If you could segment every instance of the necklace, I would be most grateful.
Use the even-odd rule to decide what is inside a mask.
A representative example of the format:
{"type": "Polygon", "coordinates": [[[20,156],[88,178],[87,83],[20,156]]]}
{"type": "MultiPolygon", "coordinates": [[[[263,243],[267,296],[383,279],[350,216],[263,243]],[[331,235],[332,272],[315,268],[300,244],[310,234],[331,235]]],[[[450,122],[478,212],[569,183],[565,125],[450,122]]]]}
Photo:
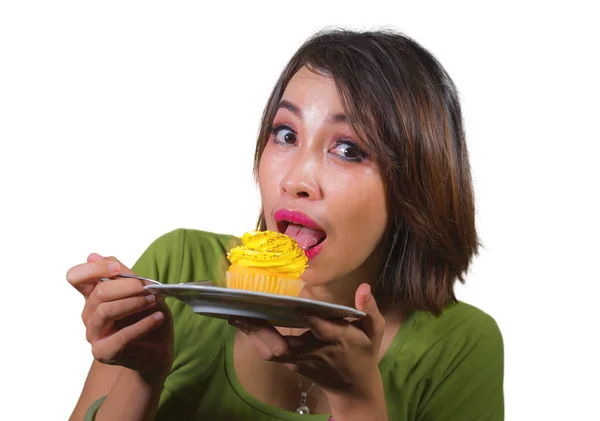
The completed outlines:
{"type": "Polygon", "coordinates": [[[306,415],[310,415],[310,410],[307,404],[308,395],[311,391],[315,385],[314,381],[306,392],[303,391],[303,383],[298,374],[296,374],[297,378],[297,384],[301,391],[300,402],[300,406],[295,410],[299,414],[306,415]]]}

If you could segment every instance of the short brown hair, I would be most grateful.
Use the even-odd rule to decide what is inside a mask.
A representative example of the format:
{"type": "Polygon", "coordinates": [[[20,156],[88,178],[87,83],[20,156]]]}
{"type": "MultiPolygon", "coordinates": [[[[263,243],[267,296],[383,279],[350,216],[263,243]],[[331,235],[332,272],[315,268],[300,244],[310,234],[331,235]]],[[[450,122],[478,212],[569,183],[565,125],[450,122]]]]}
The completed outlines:
{"type": "MultiPolygon", "coordinates": [[[[454,285],[457,278],[462,282],[471,260],[478,248],[474,217],[474,197],[458,93],[452,80],[434,56],[411,38],[393,31],[359,32],[337,29],[319,32],[304,43],[290,60],[274,88],[263,113],[255,155],[255,173],[256,177],[262,153],[270,137],[272,123],[286,86],[295,73],[303,66],[332,77],[340,94],[351,125],[357,136],[368,145],[380,167],[386,188],[389,220],[384,242],[387,249],[387,258],[380,277],[375,284],[375,293],[378,299],[389,303],[402,299],[412,310],[423,310],[439,315],[445,306],[455,301],[454,285]]],[[[264,216],[260,216],[258,227],[265,230],[264,216]]]]}

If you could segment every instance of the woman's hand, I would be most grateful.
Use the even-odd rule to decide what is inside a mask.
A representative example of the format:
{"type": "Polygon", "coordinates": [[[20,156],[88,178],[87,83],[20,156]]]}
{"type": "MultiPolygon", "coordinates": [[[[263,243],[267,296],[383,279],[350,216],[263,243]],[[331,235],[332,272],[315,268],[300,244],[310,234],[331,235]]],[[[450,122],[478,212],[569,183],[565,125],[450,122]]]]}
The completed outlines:
{"type": "Polygon", "coordinates": [[[171,366],[173,358],[173,328],[171,314],[168,308],[161,299],[143,290],[144,282],[136,279],[118,278],[119,273],[133,273],[114,257],[104,258],[96,254],[90,254],[86,263],[75,266],[68,271],[66,280],[86,298],[82,316],[83,322],[86,328],[86,337],[91,345],[94,358],[102,363],[120,365],[136,371],[145,376],[154,377],[166,377],[171,366]],[[99,280],[106,277],[117,279],[104,282],[99,280]]]}
{"type": "Polygon", "coordinates": [[[309,331],[299,336],[283,336],[269,323],[255,319],[241,318],[234,318],[229,321],[247,335],[262,357],[267,360],[284,363],[291,369],[315,381],[326,393],[335,419],[350,419],[342,415],[350,409],[365,414],[377,414],[377,418],[386,419],[383,386],[378,367],[378,354],[385,327],[385,320],[379,311],[368,284],[362,284],[357,290],[355,297],[356,308],[366,313],[366,318],[353,322],[342,320],[331,321],[315,317],[309,317],[305,319],[309,331]]]}

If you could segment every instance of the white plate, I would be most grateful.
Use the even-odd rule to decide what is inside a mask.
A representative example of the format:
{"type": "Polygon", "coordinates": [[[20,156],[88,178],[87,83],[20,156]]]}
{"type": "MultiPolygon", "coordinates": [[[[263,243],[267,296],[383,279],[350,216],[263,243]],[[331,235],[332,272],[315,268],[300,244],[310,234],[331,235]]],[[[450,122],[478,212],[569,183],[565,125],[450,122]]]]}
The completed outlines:
{"type": "Polygon", "coordinates": [[[365,313],[349,307],[301,298],[210,286],[198,286],[161,284],[163,285],[147,285],[143,289],[167,297],[174,297],[191,306],[194,312],[203,315],[226,319],[232,316],[252,317],[266,320],[276,326],[289,327],[304,327],[300,316],[306,315],[317,316],[328,319],[352,317],[359,318],[366,317],[365,313]]]}

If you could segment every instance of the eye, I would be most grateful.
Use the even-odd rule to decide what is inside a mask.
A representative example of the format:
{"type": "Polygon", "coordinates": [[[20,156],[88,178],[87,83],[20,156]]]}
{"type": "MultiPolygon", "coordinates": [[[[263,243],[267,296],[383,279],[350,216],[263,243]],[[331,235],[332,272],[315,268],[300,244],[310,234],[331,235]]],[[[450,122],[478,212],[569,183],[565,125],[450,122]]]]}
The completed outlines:
{"type": "Polygon", "coordinates": [[[353,162],[361,162],[366,158],[366,154],[362,150],[357,144],[351,141],[345,140],[338,140],[332,151],[335,154],[348,161],[353,162]]]}
{"type": "Polygon", "coordinates": [[[294,145],[297,141],[297,135],[290,127],[285,125],[281,125],[274,128],[272,132],[273,132],[275,142],[280,144],[287,145],[294,145]]]}

